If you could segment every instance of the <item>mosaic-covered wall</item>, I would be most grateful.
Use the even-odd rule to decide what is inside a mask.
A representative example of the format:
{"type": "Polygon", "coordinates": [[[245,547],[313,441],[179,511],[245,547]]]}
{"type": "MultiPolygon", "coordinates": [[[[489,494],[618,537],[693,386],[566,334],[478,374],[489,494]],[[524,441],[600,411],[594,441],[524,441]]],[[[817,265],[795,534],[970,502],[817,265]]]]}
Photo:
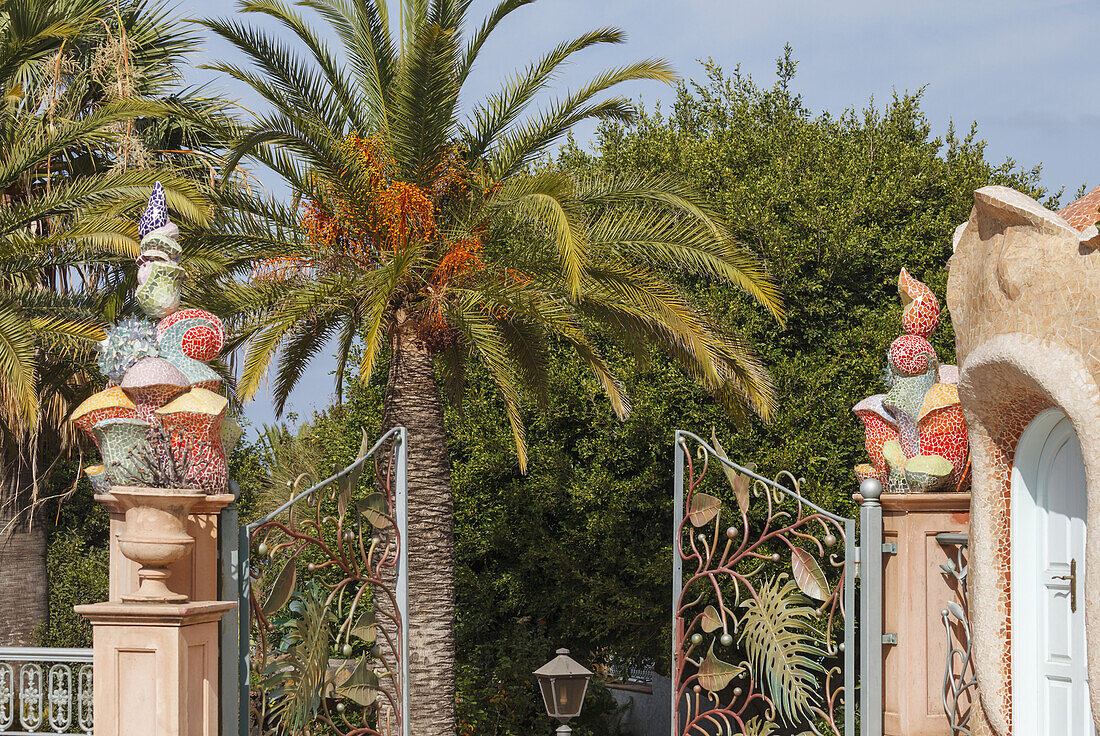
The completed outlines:
{"type": "MultiPolygon", "coordinates": [[[[992,186],[977,190],[971,218],[955,232],[955,253],[951,260],[947,300],[956,334],[960,369],[959,394],[969,431],[972,469],[971,542],[971,610],[975,661],[984,718],[976,718],[974,734],[1012,734],[1011,476],[1017,443],[1030,422],[1045,409],[1058,408],[1070,419],[1077,433],[1085,463],[1089,499],[1087,569],[1100,570],[1100,455],[1100,237],[1094,224],[1100,217],[1100,188],[1056,214],[1030,198],[1006,187],[992,186]]],[[[1100,683],[1100,606],[1085,606],[1090,682],[1100,683]]],[[[1090,574],[1085,584],[1086,601],[1100,600],[1100,576],[1090,574]]],[[[1100,714],[1099,685],[1091,692],[1093,716],[1100,714]]]]}

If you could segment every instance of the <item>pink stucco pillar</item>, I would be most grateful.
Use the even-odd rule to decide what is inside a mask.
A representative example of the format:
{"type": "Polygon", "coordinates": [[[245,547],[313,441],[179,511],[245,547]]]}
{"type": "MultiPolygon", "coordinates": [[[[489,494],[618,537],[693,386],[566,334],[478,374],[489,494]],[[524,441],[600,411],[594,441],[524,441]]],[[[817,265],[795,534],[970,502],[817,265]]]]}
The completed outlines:
{"type": "Polygon", "coordinates": [[[935,538],[941,532],[967,533],[969,525],[970,493],[928,493],[886,494],[882,495],[884,545],[896,544],[896,554],[884,553],[883,584],[883,632],[897,635],[897,644],[884,646],[884,735],[889,736],[942,736],[950,731],[941,700],[945,664],[948,651],[948,635],[942,623],[941,612],[949,601],[961,601],[955,578],[946,574],[940,566],[953,560],[948,551],[935,538]]]}
{"type": "Polygon", "coordinates": [[[234,601],[218,601],[217,513],[234,499],[230,494],[207,496],[193,507],[186,524],[187,532],[196,542],[189,555],[169,566],[168,588],[189,598],[185,603],[125,602],[119,597],[138,588],[138,564],[122,555],[117,538],[126,531],[126,521],[117,499],[110,493],[97,497],[111,512],[109,601],[75,607],[75,611],[89,620],[93,628],[94,728],[95,736],[219,736],[219,620],[238,605],[234,601]]]}
{"type": "Polygon", "coordinates": [[[89,620],[93,626],[94,732],[97,736],[218,736],[218,622],[222,615],[236,606],[235,602],[201,601],[179,604],[108,602],[78,606],[75,611],[89,620]]]}

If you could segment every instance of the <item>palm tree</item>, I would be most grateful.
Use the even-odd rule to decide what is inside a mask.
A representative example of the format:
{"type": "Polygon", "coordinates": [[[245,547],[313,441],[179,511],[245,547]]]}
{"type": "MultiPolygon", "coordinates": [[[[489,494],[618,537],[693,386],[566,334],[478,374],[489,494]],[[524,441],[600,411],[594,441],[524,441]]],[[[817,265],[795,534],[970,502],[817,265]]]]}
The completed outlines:
{"type": "Polygon", "coordinates": [[[748,344],[734,333],[720,330],[675,287],[670,277],[699,277],[736,285],[781,320],[780,294],[757,259],[731,237],[728,228],[698,193],[671,177],[581,178],[537,158],[581,120],[629,120],[634,110],[625,98],[604,94],[626,81],[674,79],[666,61],[646,60],[605,71],[577,90],[531,109],[565,63],[584,49],[625,40],[618,28],[602,28],[562,43],[506,80],[501,89],[463,115],[459,97],[481,50],[508,15],[534,0],[503,0],[472,34],[464,34],[469,0],[401,0],[395,38],[385,0],[303,0],[298,4],[319,13],[339,41],[338,55],[299,11],[277,0],[246,0],[239,9],[272,18],[297,40],[294,46],[238,20],[207,20],[205,25],[249,57],[248,66],[224,62],[212,66],[260,94],[270,109],[253,115],[232,147],[230,166],[248,156],[281,177],[295,193],[291,206],[266,199],[243,203],[256,227],[242,234],[267,254],[248,287],[229,283],[227,295],[244,315],[237,341],[248,344],[239,389],[243,398],[254,396],[274,362],[273,392],[279,412],[308,362],[334,341],[337,389],[357,348],[360,374],[366,376],[389,355],[383,426],[405,425],[410,431],[409,494],[411,730],[418,736],[453,735],[455,727],[453,514],[441,387],[459,398],[468,361],[479,361],[498,390],[513,432],[520,466],[527,465],[522,408],[524,391],[541,400],[550,342],[571,346],[590,369],[621,418],[631,410],[628,395],[592,338],[602,334],[637,352],[656,344],[735,413],[769,417],[773,402],[772,381],[748,344]]]}
{"type": "Polygon", "coordinates": [[[133,212],[141,206],[156,179],[162,180],[183,223],[203,223],[209,213],[205,195],[193,180],[148,168],[161,157],[147,121],[172,113],[172,105],[148,100],[170,82],[173,61],[194,43],[158,9],[140,0],[109,7],[98,0],[0,0],[0,198],[0,486],[0,607],[0,644],[30,644],[34,630],[47,616],[44,528],[34,509],[43,501],[38,493],[52,463],[39,464],[43,457],[61,455],[75,440],[65,420],[71,408],[95,388],[94,343],[102,338],[105,319],[129,308],[127,296],[133,285],[133,260],[138,248],[133,212]]]}

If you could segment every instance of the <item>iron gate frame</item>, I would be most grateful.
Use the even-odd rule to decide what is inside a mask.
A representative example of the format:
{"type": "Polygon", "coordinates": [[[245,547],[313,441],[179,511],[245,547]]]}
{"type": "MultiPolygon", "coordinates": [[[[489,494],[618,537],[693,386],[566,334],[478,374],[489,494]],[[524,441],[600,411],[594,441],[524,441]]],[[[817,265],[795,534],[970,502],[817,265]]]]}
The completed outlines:
{"type": "Polygon", "coordinates": [[[405,427],[397,426],[384,433],[367,451],[346,467],[298,494],[263,517],[243,526],[239,525],[235,503],[223,511],[219,522],[225,530],[237,529],[236,535],[227,533],[220,536],[222,598],[239,602],[233,616],[224,617],[221,638],[223,652],[237,651],[237,658],[222,656],[221,687],[221,733],[250,736],[251,644],[251,600],[250,559],[251,535],[254,530],[268,523],[301,501],[362,468],[388,440],[393,440],[394,470],[394,517],[401,543],[396,568],[394,592],[401,624],[399,668],[400,676],[401,736],[410,736],[408,656],[409,649],[408,556],[408,433],[405,427]]]}
{"type": "Polygon", "coordinates": [[[690,431],[676,430],[674,434],[674,477],[673,552],[671,684],[671,736],[685,736],[678,731],[680,699],[676,665],[680,644],[676,636],[683,583],[682,532],[685,511],[684,460],[690,452],[686,441],[692,440],[712,458],[721,464],[791,498],[843,527],[845,532],[843,579],[844,638],[840,644],[843,650],[844,736],[856,736],[855,709],[848,708],[858,691],[860,723],[859,736],[883,736],[882,685],[883,640],[882,625],[883,522],[880,502],[881,485],[875,480],[862,482],[858,545],[856,541],[857,520],[829,512],[779,483],[724,457],[708,442],[690,431]],[[857,641],[857,617],[859,622],[858,639],[860,653],[858,671],[854,645],[857,641]],[[856,605],[856,581],[861,586],[858,612],[856,605]]]}

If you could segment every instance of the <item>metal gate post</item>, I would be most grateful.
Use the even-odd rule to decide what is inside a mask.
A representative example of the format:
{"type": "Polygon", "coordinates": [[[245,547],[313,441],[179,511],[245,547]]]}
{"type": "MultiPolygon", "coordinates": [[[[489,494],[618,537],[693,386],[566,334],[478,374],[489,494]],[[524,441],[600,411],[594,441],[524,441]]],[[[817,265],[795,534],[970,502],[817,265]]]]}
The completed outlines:
{"type": "Polygon", "coordinates": [[[860,484],[860,492],[863,498],[860,510],[860,696],[861,721],[860,736],[883,736],[883,663],[882,658],[883,594],[882,579],[883,557],[882,547],[883,533],[882,510],[879,499],[882,491],[881,485],[877,480],[867,479],[860,484]]]}
{"type": "MultiPolygon", "coordinates": [[[[241,612],[238,608],[225,614],[219,622],[220,674],[219,696],[220,714],[220,733],[224,736],[231,736],[237,730],[238,714],[240,706],[240,693],[238,680],[239,620],[241,612]]],[[[222,509],[218,518],[219,600],[237,602],[239,586],[238,546],[238,510],[234,502],[222,509]]]]}
{"type": "MultiPolygon", "coordinates": [[[[238,639],[236,671],[236,685],[239,693],[238,700],[239,706],[237,714],[238,718],[236,729],[238,736],[249,736],[250,732],[250,617],[251,613],[250,550],[250,534],[247,526],[239,526],[237,536],[238,562],[240,573],[238,577],[238,639]]],[[[223,731],[223,736],[230,736],[232,730],[223,731]]]]}
{"type": "Polygon", "coordinates": [[[681,531],[680,526],[684,511],[683,483],[684,479],[684,455],[688,450],[681,433],[678,429],[674,435],[674,496],[673,536],[672,635],[672,648],[670,664],[671,694],[671,736],[680,736],[677,732],[679,699],[675,672],[677,659],[680,654],[677,647],[678,616],[677,611],[682,590],[683,563],[679,550],[681,542],[681,531]]]}
{"type": "Polygon", "coordinates": [[[855,589],[858,570],[858,548],[856,542],[856,521],[848,518],[845,522],[845,543],[844,596],[843,600],[844,612],[844,636],[843,640],[844,654],[844,736],[855,736],[857,694],[856,689],[856,643],[855,626],[857,613],[855,589]]]}

